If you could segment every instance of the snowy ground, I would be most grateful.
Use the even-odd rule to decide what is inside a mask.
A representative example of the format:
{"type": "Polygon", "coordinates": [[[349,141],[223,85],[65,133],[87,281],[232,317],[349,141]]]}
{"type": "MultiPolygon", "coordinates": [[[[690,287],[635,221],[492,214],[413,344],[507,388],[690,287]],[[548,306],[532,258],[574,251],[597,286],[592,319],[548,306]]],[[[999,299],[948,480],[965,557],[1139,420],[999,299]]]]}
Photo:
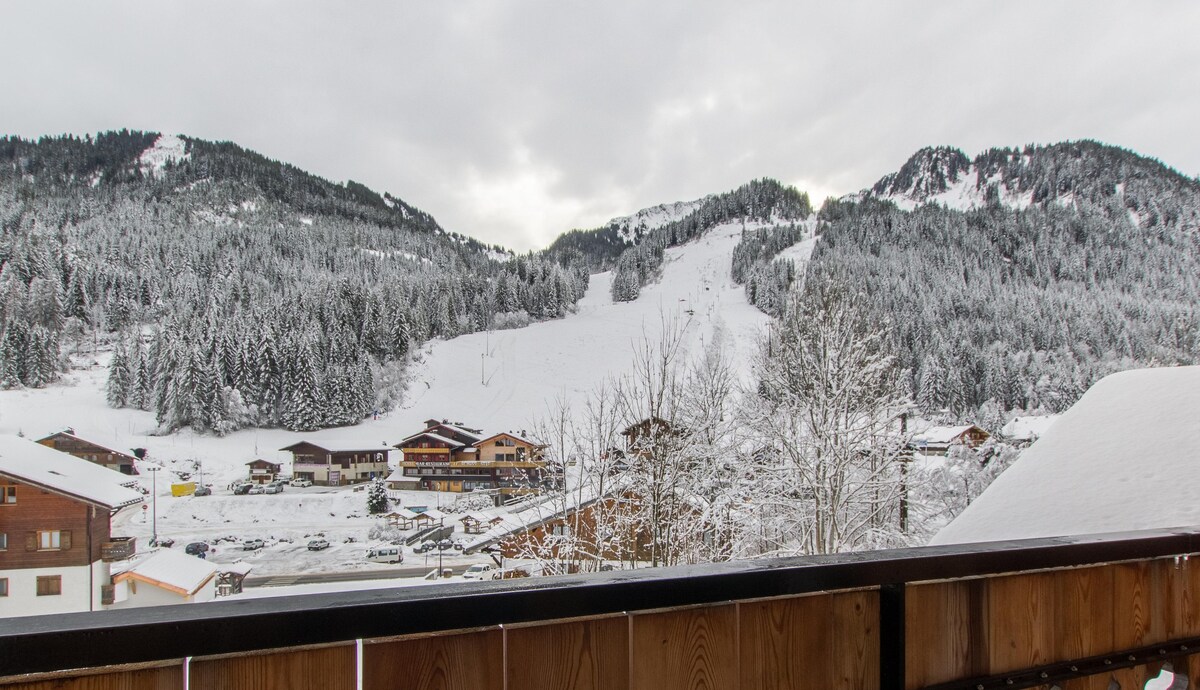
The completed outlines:
{"type": "MultiPolygon", "coordinates": [[[[288,489],[281,495],[231,496],[226,486],[246,476],[246,463],[259,457],[290,467],[290,455],[278,449],[308,437],[394,443],[422,429],[426,418],[444,418],[482,428],[485,432],[530,429],[556,398],[579,400],[605,378],[622,374],[640,343],[657,338],[666,319],[685,322],[685,350],[695,354],[715,338],[724,339],[734,361],[746,375],[768,318],[746,302],[744,290],[730,279],[730,257],[743,229],[742,223],[720,226],[685,246],[668,249],[661,280],[644,288],[636,302],[613,304],[609,295],[610,273],[594,275],[575,315],[514,330],[480,333],[428,344],[412,372],[414,382],[402,407],[356,425],[306,434],[277,429],[239,431],[222,438],[185,431],[157,437],[152,413],[108,407],[103,398],[108,353],[82,356],[80,367],[47,389],[0,391],[0,434],[21,434],[33,440],[71,425],[81,437],[118,448],[146,447],[150,459],[169,470],[157,479],[158,533],[177,539],[176,548],[196,540],[264,538],[269,546],[259,553],[233,553],[237,548],[218,543],[215,559],[243,557],[255,564],[255,574],[322,572],[377,567],[362,561],[368,531],[376,520],[365,515],[366,494],[348,489],[288,489]],[[171,496],[168,478],[194,472],[196,460],[203,464],[204,481],[215,486],[216,495],[200,498],[171,496]],[[307,537],[322,532],[334,546],[323,552],[306,551],[307,537]]],[[[140,515],[119,515],[117,533],[148,537],[151,531],[140,515]]],[[[454,495],[408,491],[404,505],[446,506],[454,495]]],[[[814,242],[810,240],[788,252],[791,258],[806,260],[814,242]]],[[[143,475],[143,484],[150,489],[151,478],[143,475]]]]}

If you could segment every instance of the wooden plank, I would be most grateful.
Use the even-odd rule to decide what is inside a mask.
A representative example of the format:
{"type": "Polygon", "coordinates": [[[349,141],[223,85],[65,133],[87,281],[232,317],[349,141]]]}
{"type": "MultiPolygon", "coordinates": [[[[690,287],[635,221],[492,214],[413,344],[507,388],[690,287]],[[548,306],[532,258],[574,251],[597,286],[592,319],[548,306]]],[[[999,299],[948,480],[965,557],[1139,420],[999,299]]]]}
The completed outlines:
{"type": "Polygon", "coordinates": [[[59,678],[11,684],[0,683],[3,690],[182,690],[184,686],[182,665],[164,667],[67,678],[59,678]]]}
{"type": "Polygon", "coordinates": [[[986,581],[972,581],[940,582],[907,586],[905,596],[906,688],[913,689],[966,677],[987,675],[987,660],[986,618],[987,614],[986,581]]]}
{"type": "Polygon", "coordinates": [[[503,634],[498,628],[479,632],[404,640],[363,645],[363,690],[502,690],[504,685],[503,634]]]}
{"type": "Polygon", "coordinates": [[[1126,649],[1139,647],[1154,643],[1155,634],[1153,630],[1156,617],[1152,607],[1153,603],[1151,562],[1135,562],[1112,565],[1114,580],[1114,644],[1117,649],[1126,649]]]}
{"type": "Polygon", "coordinates": [[[275,689],[302,690],[306,689],[353,690],[356,684],[355,646],[351,644],[320,648],[266,654],[193,660],[190,665],[189,690],[271,690],[275,689]]]}
{"type": "Polygon", "coordinates": [[[1055,633],[1055,574],[1051,572],[999,577],[987,580],[988,610],[989,672],[995,674],[1038,666],[1054,661],[1055,633]]]}
{"type": "Polygon", "coordinates": [[[631,621],[631,690],[722,690],[738,687],[738,626],[736,606],[726,605],[634,615],[631,621]]]}
{"type": "Polygon", "coordinates": [[[829,688],[843,690],[878,690],[879,683],[879,591],[860,591],[831,595],[833,617],[830,623],[834,643],[828,663],[830,672],[829,688]]]}
{"type": "Polygon", "coordinates": [[[1051,574],[1055,581],[1056,613],[1053,619],[1054,637],[1057,643],[1052,661],[1068,661],[1103,654],[1118,650],[1114,645],[1114,575],[1111,566],[1056,571],[1051,574]]]}
{"type": "Polygon", "coordinates": [[[627,616],[602,619],[508,629],[507,636],[506,674],[508,679],[507,690],[627,690],[629,683],[629,624],[627,616]]]}
{"type": "Polygon", "coordinates": [[[830,679],[826,665],[832,650],[832,630],[828,623],[832,616],[832,597],[828,595],[811,596],[746,603],[739,606],[741,690],[781,690],[787,688],[826,688],[830,679]]]}

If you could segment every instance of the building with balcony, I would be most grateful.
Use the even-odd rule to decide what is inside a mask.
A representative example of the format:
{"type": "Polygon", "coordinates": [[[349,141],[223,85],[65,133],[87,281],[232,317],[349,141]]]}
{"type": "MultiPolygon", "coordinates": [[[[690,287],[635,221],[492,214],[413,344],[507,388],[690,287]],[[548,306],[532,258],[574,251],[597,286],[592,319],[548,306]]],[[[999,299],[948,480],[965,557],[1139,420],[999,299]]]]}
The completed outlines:
{"type": "Polygon", "coordinates": [[[484,437],[479,430],[430,419],[424,430],[401,441],[397,446],[405,456],[399,464],[404,477],[417,480],[417,488],[436,491],[461,492],[492,490],[500,498],[539,491],[547,477],[543,446],[512,432],[503,432],[484,437]]]}
{"type": "Polygon", "coordinates": [[[101,610],[111,593],[110,561],[129,556],[134,548],[134,540],[111,537],[111,517],[122,509],[143,502],[142,493],[122,485],[129,477],[96,464],[18,437],[0,436],[0,618],[101,610]]]}
{"type": "Polygon", "coordinates": [[[391,447],[383,443],[375,444],[358,441],[320,440],[310,439],[280,449],[293,453],[293,478],[306,479],[317,485],[335,486],[365,482],[377,478],[387,477],[389,473],[388,462],[391,447]]]}

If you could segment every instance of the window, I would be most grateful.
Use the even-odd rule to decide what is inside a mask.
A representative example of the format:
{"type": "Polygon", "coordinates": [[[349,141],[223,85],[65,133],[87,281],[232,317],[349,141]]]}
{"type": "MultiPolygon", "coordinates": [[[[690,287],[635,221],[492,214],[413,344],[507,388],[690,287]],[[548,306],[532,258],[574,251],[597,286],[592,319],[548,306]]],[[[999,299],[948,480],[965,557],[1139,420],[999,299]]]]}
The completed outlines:
{"type": "Polygon", "coordinates": [[[56,575],[54,576],[37,576],[37,596],[42,596],[61,595],[61,576],[56,575]]]}
{"type": "Polygon", "coordinates": [[[18,488],[14,485],[8,484],[0,484],[0,505],[4,505],[15,504],[17,500],[16,489],[18,488]]]}
{"type": "Polygon", "coordinates": [[[552,534],[556,536],[561,536],[565,537],[570,536],[570,529],[569,525],[565,524],[555,524],[552,528],[552,534]]]}
{"type": "Polygon", "coordinates": [[[8,597],[8,578],[0,578],[0,597],[8,597]]]}
{"type": "Polygon", "coordinates": [[[7,533],[0,533],[0,551],[7,550],[7,533]]]}
{"type": "Polygon", "coordinates": [[[38,531],[38,550],[60,550],[62,547],[61,531],[38,531]]]}

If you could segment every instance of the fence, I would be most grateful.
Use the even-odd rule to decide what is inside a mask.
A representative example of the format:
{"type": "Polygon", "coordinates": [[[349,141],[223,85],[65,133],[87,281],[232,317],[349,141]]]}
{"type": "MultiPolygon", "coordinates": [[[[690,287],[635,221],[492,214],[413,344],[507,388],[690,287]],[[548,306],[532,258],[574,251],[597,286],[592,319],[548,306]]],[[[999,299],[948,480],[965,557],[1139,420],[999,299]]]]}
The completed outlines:
{"type": "Polygon", "coordinates": [[[0,621],[0,686],[34,689],[184,688],[288,688],[443,690],[624,690],[834,688],[894,690],[1059,687],[1065,690],[1139,688],[1166,663],[1195,679],[1200,667],[1200,575],[1188,558],[1200,548],[1200,532],[1182,529],[716,564],[690,567],[286,597],[0,621]]]}

